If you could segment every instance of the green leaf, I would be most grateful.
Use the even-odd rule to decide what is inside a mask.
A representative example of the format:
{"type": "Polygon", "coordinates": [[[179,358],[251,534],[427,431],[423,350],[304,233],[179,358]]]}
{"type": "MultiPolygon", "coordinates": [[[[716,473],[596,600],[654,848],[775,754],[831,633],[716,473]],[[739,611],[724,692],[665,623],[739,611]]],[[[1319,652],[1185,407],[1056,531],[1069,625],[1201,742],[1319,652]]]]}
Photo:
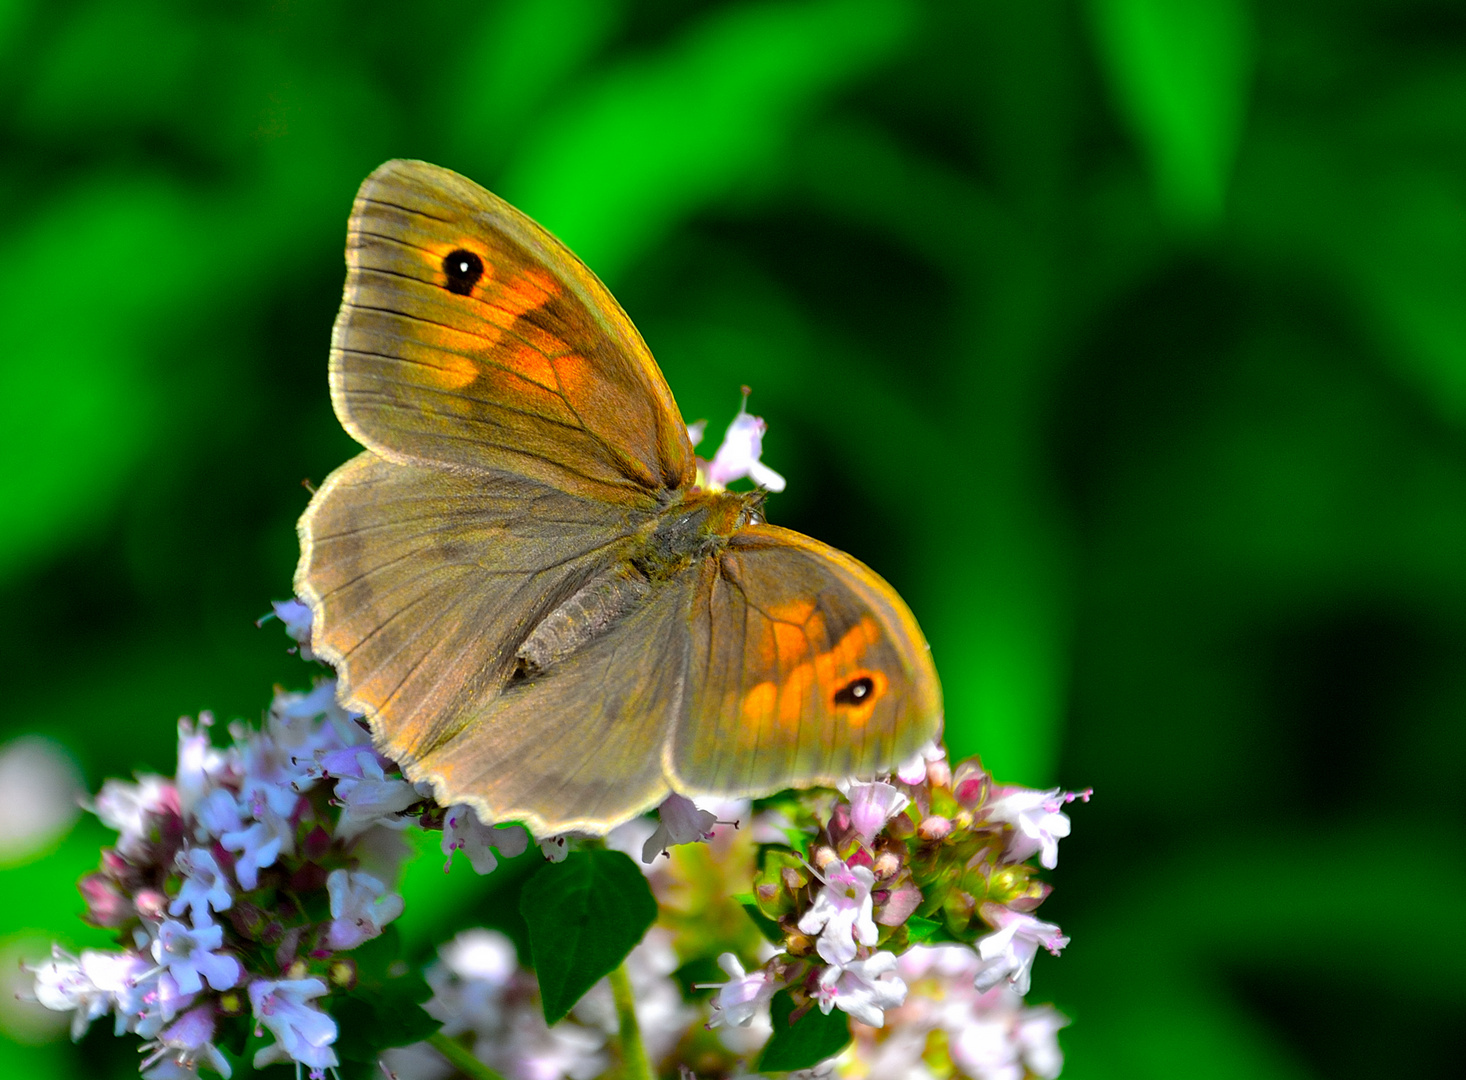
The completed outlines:
{"type": "Polygon", "coordinates": [[[547,1024],[561,1020],[588,989],[618,966],[656,919],[657,907],[643,873],[627,855],[615,851],[597,849],[572,852],[562,863],[545,865],[523,888],[519,907],[529,929],[531,950],[547,1024]]]}
{"type": "Polygon", "coordinates": [[[742,908],[766,940],[775,945],[782,945],[785,939],[785,934],[777,922],[767,917],[759,908],[755,897],[751,892],[736,894],[733,898],[742,908]]]}
{"type": "Polygon", "coordinates": [[[909,944],[919,944],[928,941],[943,928],[940,922],[917,915],[913,915],[907,918],[906,925],[909,944]]]}
{"type": "Polygon", "coordinates": [[[1244,124],[1253,57],[1251,21],[1247,5],[1239,0],[1091,0],[1090,8],[1100,60],[1120,111],[1147,157],[1163,208],[1180,226],[1210,227],[1220,218],[1244,124]]]}
{"type": "Polygon", "coordinates": [[[811,1067],[840,1052],[851,1040],[848,1015],[837,1010],[825,1015],[817,1008],[811,1008],[793,1024],[788,1021],[794,1007],[791,990],[785,989],[776,994],[771,1001],[773,1032],[760,1057],[758,1065],[759,1072],[788,1071],[811,1067]]]}
{"type": "Polygon", "coordinates": [[[414,972],[388,981],[377,986],[361,986],[335,1003],[332,1009],[341,1031],[335,1046],[344,1060],[375,1061],[383,1049],[419,1042],[438,1029],[440,1024],[420,1006],[432,997],[432,990],[421,976],[414,972]]]}

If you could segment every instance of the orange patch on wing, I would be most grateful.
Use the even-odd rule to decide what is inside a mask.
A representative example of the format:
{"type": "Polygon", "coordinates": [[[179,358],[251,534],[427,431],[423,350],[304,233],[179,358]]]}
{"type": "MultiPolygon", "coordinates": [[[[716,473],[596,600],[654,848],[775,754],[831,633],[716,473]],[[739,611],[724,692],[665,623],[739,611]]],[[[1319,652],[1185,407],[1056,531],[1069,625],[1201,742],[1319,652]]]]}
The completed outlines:
{"type": "Polygon", "coordinates": [[[806,698],[816,679],[814,666],[808,662],[795,667],[788,675],[779,688],[778,703],[776,718],[781,727],[793,729],[804,715],[806,698]]]}
{"type": "Polygon", "coordinates": [[[800,663],[812,650],[811,640],[824,634],[823,620],[815,613],[815,601],[806,599],[797,599],[788,603],[774,606],[768,613],[771,620],[768,635],[760,642],[760,657],[766,668],[800,663]]]}
{"type": "Polygon", "coordinates": [[[772,714],[777,703],[778,691],[777,685],[769,680],[757,684],[744,694],[740,708],[743,719],[750,724],[759,724],[772,714]]]}
{"type": "Polygon", "coordinates": [[[506,366],[526,379],[548,390],[555,391],[558,387],[555,367],[543,353],[529,346],[520,344],[506,350],[508,354],[505,359],[506,366]]]}
{"type": "Polygon", "coordinates": [[[519,275],[503,284],[500,289],[495,290],[495,303],[517,316],[542,306],[559,293],[559,287],[548,273],[537,268],[528,268],[519,275]]]}
{"type": "Polygon", "coordinates": [[[479,366],[470,358],[454,353],[443,351],[436,357],[441,363],[432,367],[432,378],[446,388],[452,390],[461,389],[474,381],[480,373],[479,366]]]}

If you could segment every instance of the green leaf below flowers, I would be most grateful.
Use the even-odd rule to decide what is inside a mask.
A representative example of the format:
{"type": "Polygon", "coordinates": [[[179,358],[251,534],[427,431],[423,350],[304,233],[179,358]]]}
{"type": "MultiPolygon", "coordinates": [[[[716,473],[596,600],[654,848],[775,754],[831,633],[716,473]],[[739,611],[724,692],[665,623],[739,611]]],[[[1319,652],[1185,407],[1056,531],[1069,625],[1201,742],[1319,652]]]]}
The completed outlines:
{"type": "Polygon", "coordinates": [[[643,873],[626,854],[602,848],[571,852],[563,862],[546,866],[527,882],[520,895],[520,909],[529,929],[530,946],[547,1024],[557,1023],[594,984],[620,964],[656,919],[657,906],[643,873]]]}
{"type": "Polygon", "coordinates": [[[755,895],[751,892],[735,894],[732,898],[739,904],[766,940],[775,945],[782,947],[786,934],[777,922],[769,918],[760,910],[755,895]]]}
{"type": "Polygon", "coordinates": [[[778,1072],[809,1068],[840,1052],[851,1040],[849,1017],[838,1009],[826,1015],[816,1007],[810,1008],[792,1024],[790,1018],[795,1008],[791,991],[786,989],[774,995],[771,1003],[773,1032],[759,1059],[758,1068],[759,1072],[778,1072]]]}

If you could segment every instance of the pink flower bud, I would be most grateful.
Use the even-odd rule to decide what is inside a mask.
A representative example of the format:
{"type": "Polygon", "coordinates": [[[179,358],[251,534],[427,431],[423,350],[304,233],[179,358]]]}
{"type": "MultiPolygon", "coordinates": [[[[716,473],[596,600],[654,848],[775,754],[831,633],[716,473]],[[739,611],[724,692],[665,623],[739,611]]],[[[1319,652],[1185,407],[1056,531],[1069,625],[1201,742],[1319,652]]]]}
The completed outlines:
{"type": "Polygon", "coordinates": [[[937,815],[933,815],[924,819],[918,827],[917,831],[922,840],[935,841],[943,839],[952,832],[953,826],[950,819],[937,815]]]}

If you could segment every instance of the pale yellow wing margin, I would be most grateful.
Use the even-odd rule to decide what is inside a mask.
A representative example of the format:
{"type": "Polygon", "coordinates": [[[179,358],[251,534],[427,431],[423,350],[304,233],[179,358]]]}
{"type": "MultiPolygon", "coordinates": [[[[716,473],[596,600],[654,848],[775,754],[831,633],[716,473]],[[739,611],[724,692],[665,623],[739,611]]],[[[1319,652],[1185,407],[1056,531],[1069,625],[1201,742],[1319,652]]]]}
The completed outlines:
{"type": "Polygon", "coordinates": [[[692,578],[686,575],[653,585],[644,602],[607,631],[536,676],[511,684],[475,712],[469,728],[422,759],[416,772],[433,781],[442,800],[470,802],[485,820],[525,822],[538,837],[574,830],[598,834],[660,803],[670,791],[662,768],[661,749],[682,711],[689,642],[687,624],[692,578]]]}
{"type": "Polygon", "coordinates": [[[600,281],[553,236],[511,206],[457,173],[422,162],[393,160],[376,169],[362,184],[349,223],[346,254],[348,271],[343,300],[333,334],[330,372],[333,402],[344,426],[358,441],[390,460],[523,476],[589,497],[645,504],[654,494],[693,482],[693,452],[672,394],[636,329],[600,281]]]}
{"type": "Polygon", "coordinates": [[[597,572],[619,560],[623,541],[639,522],[632,511],[569,496],[553,488],[510,477],[459,477],[442,470],[397,465],[366,451],[335,471],[317,493],[298,524],[302,550],[295,587],[313,613],[312,649],[337,670],[342,704],[368,716],[378,746],[416,780],[423,774],[420,760],[473,723],[513,676],[519,644],[547,614],[597,572]]]}
{"type": "Polygon", "coordinates": [[[869,777],[890,769],[941,732],[941,689],[929,649],[911,612],[892,588],[867,567],[842,552],[797,533],[768,525],[755,525],[736,533],[723,553],[699,566],[692,611],[687,720],[674,731],[666,747],[666,768],[673,787],[684,794],[764,794],[790,786],[829,785],[851,776],[869,777]]]}

